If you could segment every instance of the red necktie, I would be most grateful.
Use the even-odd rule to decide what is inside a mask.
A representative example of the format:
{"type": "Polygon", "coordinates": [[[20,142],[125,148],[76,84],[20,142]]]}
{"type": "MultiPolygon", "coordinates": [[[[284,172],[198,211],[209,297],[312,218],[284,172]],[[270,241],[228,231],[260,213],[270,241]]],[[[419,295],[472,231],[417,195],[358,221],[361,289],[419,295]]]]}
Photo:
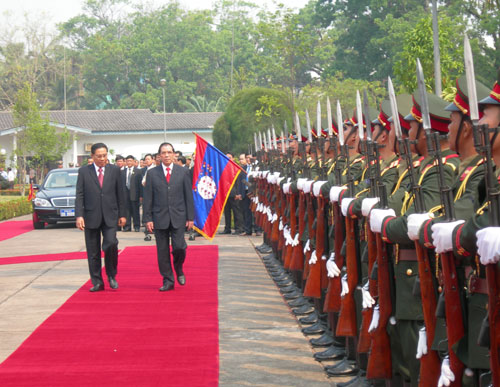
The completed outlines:
{"type": "Polygon", "coordinates": [[[170,173],[170,169],[168,166],[166,169],[167,173],[166,171],[166,179],[167,183],[169,183],[171,174],[170,173]]]}
{"type": "Polygon", "coordinates": [[[98,178],[99,184],[102,189],[103,183],[103,170],[101,166],[98,170],[99,171],[98,178]]]}

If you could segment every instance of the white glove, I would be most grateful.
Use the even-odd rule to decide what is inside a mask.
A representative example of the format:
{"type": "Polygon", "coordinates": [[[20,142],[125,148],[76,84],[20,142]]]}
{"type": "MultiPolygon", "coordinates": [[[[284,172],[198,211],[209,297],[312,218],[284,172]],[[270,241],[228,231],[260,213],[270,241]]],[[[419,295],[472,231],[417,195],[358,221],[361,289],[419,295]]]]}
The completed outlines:
{"type": "Polygon", "coordinates": [[[362,204],[361,211],[363,216],[367,217],[369,214],[371,210],[380,200],[380,198],[376,197],[372,198],[366,198],[362,200],[362,204]]]}
{"type": "Polygon", "coordinates": [[[311,192],[311,189],[314,182],[313,180],[309,180],[304,183],[303,192],[306,193],[306,194],[311,192]]]}
{"type": "Polygon", "coordinates": [[[432,237],[435,248],[436,253],[440,254],[446,252],[453,251],[453,246],[452,235],[455,227],[465,222],[464,220],[454,221],[456,222],[446,223],[437,223],[431,226],[432,232],[432,237]]]}
{"type": "Polygon", "coordinates": [[[327,256],[326,255],[322,255],[321,258],[322,261],[326,261],[327,260],[327,256]]]}
{"type": "Polygon", "coordinates": [[[299,235],[300,234],[296,233],[293,239],[292,244],[293,247],[297,246],[299,243],[299,235]]]}
{"type": "Polygon", "coordinates": [[[389,319],[389,323],[394,326],[395,324],[396,326],[397,321],[395,317],[393,316],[392,315],[389,319]]]}
{"type": "Polygon", "coordinates": [[[271,221],[271,223],[275,223],[273,222],[277,221],[278,217],[276,213],[274,214],[273,215],[271,221]]]}
{"type": "Polygon", "coordinates": [[[395,217],[396,215],[393,209],[373,209],[370,214],[370,227],[372,232],[380,233],[381,231],[382,223],[385,218],[389,216],[393,216],[395,217]]]}
{"type": "Polygon", "coordinates": [[[284,225],[283,224],[282,219],[280,219],[279,226],[279,231],[282,231],[284,229],[284,225]]]}
{"type": "Polygon", "coordinates": [[[499,239],[500,231],[500,227],[488,227],[480,230],[476,233],[477,239],[478,253],[480,257],[480,260],[483,265],[491,264],[499,262],[500,256],[500,237],[499,239]]]}
{"type": "Polygon", "coordinates": [[[279,172],[275,172],[274,175],[274,184],[278,184],[281,179],[280,178],[280,174],[279,172]]]}
{"type": "Polygon", "coordinates": [[[287,183],[283,184],[283,191],[285,194],[289,194],[290,193],[290,189],[291,183],[287,183]]]}
{"type": "Polygon", "coordinates": [[[411,240],[415,241],[419,239],[419,232],[422,224],[432,218],[430,214],[426,213],[415,213],[408,216],[407,223],[408,232],[406,233],[411,240]]]}
{"type": "Polygon", "coordinates": [[[343,186],[334,186],[332,187],[331,187],[329,195],[330,195],[330,201],[333,202],[338,202],[339,198],[339,196],[342,191],[347,189],[347,187],[343,186]]]}
{"type": "Polygon", "coordinates": [[[274,184],[274,174],[269,173],[266,178],[267,182],[270,184],[274,184]]]}
{"type": "Polygon", "coordinates": [[[297,188],[298,190],[303,191],[304,184],[307,179],[303,178],[299,178],[297,181],[297,188]]]}
{"type": "Polygon", "coordinates": [[[335,254],[336,253],[332,252],[329,259],[327,260],[326,265],[327,270],[328,274],[327,274],[329,278],[334,278],[339,276],[341,271],[338,267],[335,262],[335,254]]]}
{"type": "Polygon", "coordinates": [[[309,260],[309,265],[313,265],[317,263],[317,261],[316,250],[314,250],[311,255],[310,259],[309,260]]]}
{"type": "Polygon", "coordinates": [[[443,360],[441,366],[441,374],[439,378],[438,385],[438,387],[448,386],[455,380],[455,376],[452,371],[450,367],[449,358],[447,355],[443,360]]]}
{"type": "Polygon", "coordinates": [[[376,305],[373,310],[372,320],[368,329],[369,334],[370,333],[374,331],[378,328],[380,316],[379,305],[376,305]]]}
{"type": "Polygon", "coordinates": [[[310,248],[310,242],[309,238],[306,242],[305,247],[304,245],[304,249],[303,251],[305,255],[308,251],[312,250],[310,248]]]}
{"type": "Polygon", "coordinates": [[[285,239],[285,245],[291,245],[292,241],[292,239],[290,233],[290,228],[287,226],[285,226],[283,230],[283,234],[285,239]]]}
{"type": "Polygon", "coordinates": [[[428,354],[427,341],[426,329],[424,325],[419,331],[419,338],[417,347],[417,351],[416,358],[419,359],[424,355],[428,354]]]}
{"type": "Polygon", "coordinates": [[[369,291],[369,282],[368,280],[362,288],[361,287],[362,293],[362,305],[363,309],[371,308],[376,302],[371,295],[369,291]]]}
{"type": "Polygon", "coordinates": [[[343,198],[341,204],[341,209],[342,213],[344,216],[345,218],[347,215],[349,206],[351,203],[355,198],[343,198]]]}
{"type": "Polygon", "coordinates": [[[341,281],[342,287],[341,293],[341,297],[343,297],[349,293],[349,289],[347,279],[347,274],[344,274],[341,281]]]}
{"type": "Polygon", "coordinates": [[[313,183],[313,194],[316,198],[317,197],[319,196],[321,192],[321,187],[327,182],[325,181],[315,181],[317,182],[313,183]]]}
{"type": "Polygon", "coordinates": [[[276,184],[279,185],[280,185],[280,183],[286,178],[284,177],[279,177],[277,180],[276,184]]]}

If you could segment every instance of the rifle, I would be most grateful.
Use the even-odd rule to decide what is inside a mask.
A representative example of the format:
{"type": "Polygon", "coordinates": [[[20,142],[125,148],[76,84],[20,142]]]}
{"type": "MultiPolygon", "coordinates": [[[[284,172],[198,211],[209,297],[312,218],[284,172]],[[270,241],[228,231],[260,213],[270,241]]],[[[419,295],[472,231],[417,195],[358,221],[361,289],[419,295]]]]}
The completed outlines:
{"type": "MultiPolygon", "coordinates": [[[[378,153],[375,155],[374,153],[378,146],[372,141],[371,130],[371,120],[369,116],[369,111],[366,90],[364,92],[364,102],[363,111],[367,127],[366,128],[367,139],[364,143],[365,154],[367,159],[367,170],[370,183],[370,197],[377,197],[377,176],[380,176],[380,163],[378,153]],[[374,169],[376,169],[376,174],[374,169]]],[[[368,226],[368,222],[365,220],[365,233],[367,245],[368,259],[369,287],[369,291],[373,298],[377,297],[377,280],[370,275],[372,271],[377,258],[377,247],[375,235],[368,226]]],[[[370,349],[372,338],[368,331],[373,315],[373,307],[362,309],[362,323],[358,343],[358,352],[363,353],[367,353],[370,349]]],[[[389,353],[389,358],[384,360],[390,361],[390,350],[389,353]]],[[[374,353],[369,357],[374,357],[374,353]]]]}
{"type": "MultiPolygon", "coordinates": [[[[356,243],[356,232],[355,221],[349,217],[345,217],[345,224],[346,236],[345,240],[346,246],[346,255],[345,257],[348,276],[347,283],[348,281],[349,292],[341,300],[341,308],[336,329],[336,335],[353,337],[357,337],[357,325],[356,306],[354,294],[359,281],[358,272],[358,263],[356,243]]],[[[351,173],[350,166],[348,145],[344,144],[342,148],[346,162],[347,170],[347,182],[350,193],[354,193],[354,179],[351,173]]],[[[362,125],[362,121],[358,124],[362,125]]]]}
{"type": "MultiPolygon", "coordinates": [[[[464,42],[464,48],[465,66],[469,98],[470,114],[474,129],[474,144],[479,154],[483,155],[485,159],[484,165],[486,180],[487,199],[489,203],[489,208],[488,213],[490,226],[495,227],[500,226],[500,220],[499,216],[500,206],[500,191],[493,170],[490,133],[495,132],[500,128],[491,129],[486,125],[479,125],[479,117],[473,59],[469,41],[467,35],[465,35],[464,42]]],[[[486,276],[488,287],[488,320],[483,322],[483,326],[489,324],[490,356],[490,367],[492,375],[492,386],[500,386],[500,272],[497,264],[488,264],[486,267],[486,276]]]]}
{"type": "MultiPolygon", "coordinates": [[[[449,252],[441,254],[441,262],[444,282],[445,309],[447,322],[446,326],[450,367],[456,376],[456,381],[451,383],[451,386],[461,386],[461,379],[465,366],[458,358],[453,350],[453,346],[463,337],[465,333],[463,317],[461,306],[461,300],[459,287],[453,253],[449,252]]],[[[450,221],[454,219],[453,193],[451,188],[447,186],[444,177],[444,170],[441,156],[439,134],[437,133],[431,133],[431,128],[426,91],[422,68],[419,59],[417,59],[417,77],[421,100],[423,127],[426,133],[428,152],[436,158],[438,169],[438,173],[441,195],[441,200],[445,214],[445,221],[450,221]]],[[[421,281],[421,290],[426,288],[426,284],[421,281]]]]}
{"type": "MultiPolygon", "coordinates": [[[[380,233],[374,234],[376,249],[376,261],[378,267],[376,285],[370,277],[370,293],[374,294],[378,295],[379,315],[379,323],[378,327],[372,334],[372,339],[371,352],[368,359],[367,374],[368,379],[392,379],[392,362],[390,340],[387,330],[387,325],[392,314],[392,303],[391,290],[392,278],[391,267],[387,250],[387,245],[383,241],[380,233]],[[372,293],[372,285],[377,289],[372,293]]],[[[370,175],[370,181],[372,185],[372,189],[377,192],[380,202],[381,208],[388,208],[386,188],[380,177],[379,150],[377,144],[372,143],[370,138],[367,145],[369,154],[375,153],[375,170],[371,169],[369,171],[375,175],[370,175]]],[[[399,124],[399,116],[394,116],[393,120],[398,120],[397,124],[399,124]]],[[[368,269],[370,274],[372,269],[368,269]]]]}

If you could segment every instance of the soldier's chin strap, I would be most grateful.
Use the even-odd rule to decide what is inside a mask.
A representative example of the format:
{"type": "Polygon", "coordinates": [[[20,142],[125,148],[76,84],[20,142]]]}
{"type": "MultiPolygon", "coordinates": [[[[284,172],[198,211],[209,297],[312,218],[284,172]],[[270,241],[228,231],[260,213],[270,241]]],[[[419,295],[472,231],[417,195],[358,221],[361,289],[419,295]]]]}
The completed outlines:
{"type": "Polygon", "coordinates": [[[459,139],[462,132],[463,127],[466,120],[466,117],[462,112],[461,117],[461,118],[459,126],[455,140],[455,151],[458,155],[459,153],[459,139]]]}
{"type": "Polygon", "coordinates": [[[347,143],[349,139],[351,136],[352,135],[356,132],[356,126],[353,126],[351,130],[349,132],[345,138],[344,142],[347,146],[347,143]]]}

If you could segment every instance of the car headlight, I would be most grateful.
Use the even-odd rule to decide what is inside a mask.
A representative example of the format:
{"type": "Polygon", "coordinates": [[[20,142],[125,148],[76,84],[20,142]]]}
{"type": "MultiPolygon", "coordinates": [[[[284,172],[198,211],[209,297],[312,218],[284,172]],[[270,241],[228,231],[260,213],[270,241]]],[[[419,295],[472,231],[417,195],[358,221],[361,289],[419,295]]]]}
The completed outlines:
{"type": "Polygon", "coordinates": [[[51,203],[48,200],[40,198],[35,198],[34,201],[35,206],[40,207],[52,207],[51,203]]]}

